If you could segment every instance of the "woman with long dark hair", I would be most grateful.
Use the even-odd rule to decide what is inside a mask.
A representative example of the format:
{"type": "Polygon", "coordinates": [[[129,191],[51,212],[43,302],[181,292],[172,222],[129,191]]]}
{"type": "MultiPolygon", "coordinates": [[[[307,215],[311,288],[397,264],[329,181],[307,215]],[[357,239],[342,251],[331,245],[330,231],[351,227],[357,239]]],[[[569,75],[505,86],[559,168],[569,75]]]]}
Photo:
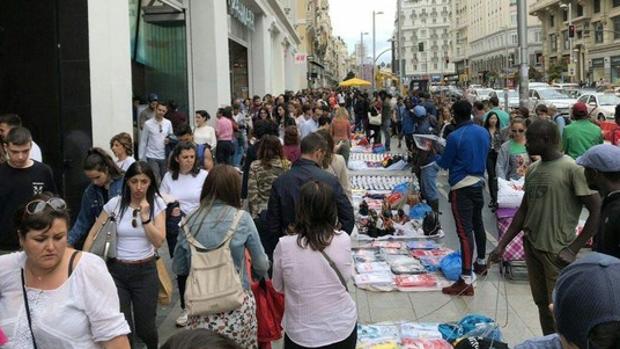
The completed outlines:
{"type": "Polygon", "coordinates": [[[90,148],[83,163],[83,169],[86,176],[91,182],[84,191],[78,216],[68,235],[68,243],[73,246],[81,247],[84,238],[95,222],[98,216],[100,215],[104,205],[111,198],[121,194],[123,179],[123,173],[109,155],[102,148],[90,148]]]}
{"type": "MultiPolygon", "coordinates": [[[[254,297],[250,289],[249,278],[245,262],[245,251],[248,250],[251,256],[253,274],[262,277],[266,276],[269,266],[269,262],[262,245],[252,218],[249,213],[241,209],[241,180],[238,171],[229,165],[216,165],[209,173],[202,189],[200,207],[189,216],[185,224],[195,239],[207,249],[212,249],[221,245],[227,237],[229,230],[233,230],[229,243],[232,258],[239,273],[245,293],[244,301],[240,307],[229,312],[200,316],[190,316],[188,323],[189,328],[206,328],[221,334],[231,339],[245,348],[257,348],[257,334],[256,305],[254,297]],[[235,217],[238,223],[234,227],[235,217]]],[[[191,267],[191,256],[185,234],[180,234],[174,257],[173,268],[177,275],[188,275],[191,267]]]]}
{"type": "MultiPolygon", "coordinates": [[[[111,214],[115,217],[117,224],[117,257],[108,262],[108,268],[116,284],[122,312],[132,329],[131,339],[135,341],[135,336],[139,337],[146,345],[148,349],[158,349],[158,334],[155,321],[156,317],[159,285],[156,263],[156,250],[161,247],[165,239],[165,213],[166,205],[159,193],[155,175],[149,164],[141,160],[131,165],[125,174],[121,195],[113,198],[105,205],[89,236],[94,236],[96,231],[102,226],[111,214]]],[[[87,244],[93,242],[87,240],[87,244]]]]}
{"type": "MultiPolygon", "coordinates": [[[[170,170],[165,174],[160,187],[160,191],[162,195],[168,203],[166,211],[166,238],[170,255],[173,257],[178,237],[179,229],[178,225],[183,216],[188,215],[196,209],[200,203],[200,193],[208,172],[200,168],[195,145],[192,143],[182,142],[177,144],[171,155],[170,162],[170,170]]],[[[177,318],[176,325],[183,328],[187,323],[188,317],[185,308],[184,297],[180,297],[180,305],[183,310],[182,314],[177,318]]],[[[177,275],[177,282],[180,296],[184,294],[187,275],[177,275]]]]}
{"type": "Polygon", "coordinates": [[[491,139],[491,147],[488,154],[487,160],[487,164],[488,186],[491,198],[489,205],[490,209],[495,209],[497,206],[497,197],[498,189],[496,169],[498,154],[503,142],[503,139],[500,127],[499,119],[498,115],[494,111],[490,111],[484,123],[484,126],[487,130],[491,139]]]}
{"type": "Polygon", "coordinates": [[[336,201],[332,189],[327,185],[318,181],[305,183],[301,188],[295,223],[289,230],[290,235],[281,237],[274,252],[273,283],[275,290],[285,293],[285,309],[283,325],[285,333],[284,349],[328,347],[332,348],[355,348],[357,336],[356,330],[357,316],[356,306],[348,291],[346,283],[352,274],[351,240],[348,234],[338,229],[336,201]]]}

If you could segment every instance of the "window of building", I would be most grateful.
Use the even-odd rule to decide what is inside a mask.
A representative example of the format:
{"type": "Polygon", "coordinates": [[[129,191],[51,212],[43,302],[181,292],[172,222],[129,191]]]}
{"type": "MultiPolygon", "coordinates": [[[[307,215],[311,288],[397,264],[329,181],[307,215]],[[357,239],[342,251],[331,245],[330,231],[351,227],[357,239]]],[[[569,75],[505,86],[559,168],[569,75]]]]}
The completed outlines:
{"type": "Polygon", "coordinates": [[[584,9],[582,5],[578,4],[577,3],[576,10],[576,17],[582,17],[583,15],[584,9]]]}
{"type": "Polygon", "coordinates": [[[563,20],[564,22],[568,21],[568,10],[563,10],[562,12],[563,18],[563,20]]]}
{"type": "Polygon", "coordinates": [[[517,15],[511,15],[511,25],[516,25],[517,23],[517,15]]]}
{"type": "Polygon", "coordinates": [[[550,34],[549,37],[549,48],[551,52],[557,52],[557,43],[556,34],[550,34]]]}
{"type": "Polygon", "coordinates": [[[612,17],[614,35],[614,39],[620,39],[620,16],[612,17]]]}
{"type": "Polygon", "coordinates": [[[518,35],[516,34],[511,34],[511,43],[514,45],[518,44],[518,35]]]}
{"type": "Polygon", "coordinates": [[[620,0],[612,0],[612,7],[619,7],[620,5],[620,0]]]}
{"type": "Polygon", "coordinates": [[[433,69],[436,70],[438,69],[438,66],[436,62],[434,65],[433,63],[433,69]]]}
{"type": "Polygon", "coordinates": [[[421,70],[426,72],[427,70],[427,63],[426,65],[425,63],[421,65],[421,70]]]}
{"type": "Polygon", "coordinates": [[[600,0],[593,0],[593,12],[596,13],[600,13],[601,7],[601,5],[600,0]]]}
{"type": "Polygon", "coordinates": [[[604,39],[604,32],[602,23],[598,22],[594,24],[595,31],[594,36],[595,34],[595,43],[603,43],[604,39]]]}
{"type": "Polygon", "coordinates": [[[563,45],[563,49],[565,50],[569,50],[570,48],[570,42],[568,34],[568,31],[563,31],[562,33],[563,45]]]}
{"type": "Polygon", "coordinates": [[[549,17],[549,23],[550,27],[554,27],[555,26],[554,21],[554,17],[555,16],[551,15],[549,17]]]}

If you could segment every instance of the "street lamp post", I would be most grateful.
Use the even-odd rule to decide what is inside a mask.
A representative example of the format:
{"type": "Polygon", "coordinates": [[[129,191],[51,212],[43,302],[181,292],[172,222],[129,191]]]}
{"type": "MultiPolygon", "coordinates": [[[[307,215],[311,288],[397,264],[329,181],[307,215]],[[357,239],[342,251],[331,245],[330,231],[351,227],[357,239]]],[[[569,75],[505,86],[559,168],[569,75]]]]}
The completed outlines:
{"type": "Polygon", "coordinates": [[[567,31],[569,43],[569,82],[572,82],[573,72],[574,68],[573,67],[574,62],[573,43],[573,39],[570,35],[570,29],[572,25],[572,5],[570,2],[567,4],[562,4],[561,3],[560,8],[567,8],[568,12],[568,27],[569,29],[567,31]]]}
{"type": "Polygon", "coordinates": [[[360,35],[360,67],[359,78],[362,79],[363,79],[363,74],[364,56],[364,47],[363,36],[370,34],[367,32],[361,32],[360,35]]]}
{"type": "Polygon", "coordinates": [[[384,14],[382,13],[384,12],[380,11],[377,12],[373,10],[372,17],[372,21],[373,41],[373,55],[372,76],[372,88],[373,92],[376,88],[375,73],[375,66],[374,62],[376,58],[376,43],[375,22],[375,16],[377,15],[384,14]]]}

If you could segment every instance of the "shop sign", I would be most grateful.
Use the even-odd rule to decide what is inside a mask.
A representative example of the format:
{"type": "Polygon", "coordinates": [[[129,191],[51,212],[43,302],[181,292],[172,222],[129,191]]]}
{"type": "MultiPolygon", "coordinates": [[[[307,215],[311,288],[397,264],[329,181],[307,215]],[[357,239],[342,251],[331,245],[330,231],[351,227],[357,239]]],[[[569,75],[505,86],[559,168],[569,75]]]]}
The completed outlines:
{"type": "Polygon", "coordinates": [[[255,20],[255,16],[252,10],[251,10],[240,0],[227,0],[229,13],[238,20],[245,26],[250,30],[254,31],[255,20]]]}
{"type": "Polygon", "coordinates": [[[295,64],[302,65],[300,64],[305,64],[308,56],[306,54],[302,53],[297,53],[295,56],[295,64]]]}

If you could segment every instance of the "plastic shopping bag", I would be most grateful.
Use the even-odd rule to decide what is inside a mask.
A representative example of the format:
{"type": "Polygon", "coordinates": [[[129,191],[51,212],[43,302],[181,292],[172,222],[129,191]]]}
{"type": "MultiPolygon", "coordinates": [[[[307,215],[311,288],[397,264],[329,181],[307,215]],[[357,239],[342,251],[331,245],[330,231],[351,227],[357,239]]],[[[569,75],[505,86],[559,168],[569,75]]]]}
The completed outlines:
{"type": "Polygon", "coordinates": [[[508,181],[501,178],[497,178],[498,182],[498,208],[518,208],[521,204],[523,198],[524,192],[523,187],[524,183],[524,179],[518,180],[512,180],[508,181]]]}
{"type": "Polygon", "coordinates": [[[459,280],[461,273],[461,256],[460,252],[455,252],[446,256],[441,260],[440,264],[440,268],[442,272],[447,279],[451,281],[455,281],[459,280]]]}

